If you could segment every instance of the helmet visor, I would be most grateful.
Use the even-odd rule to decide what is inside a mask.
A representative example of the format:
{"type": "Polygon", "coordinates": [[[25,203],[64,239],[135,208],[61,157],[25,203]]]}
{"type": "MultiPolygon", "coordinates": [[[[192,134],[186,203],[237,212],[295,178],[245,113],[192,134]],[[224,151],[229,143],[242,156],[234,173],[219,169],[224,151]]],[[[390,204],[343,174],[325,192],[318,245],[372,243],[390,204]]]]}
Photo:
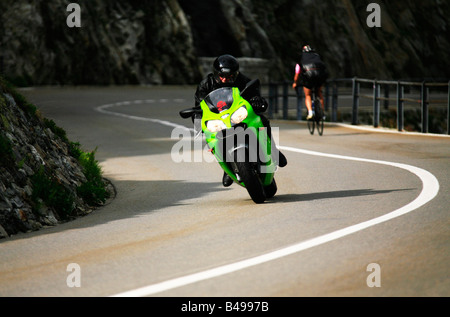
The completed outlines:
{"type": "Polygon", "coordinates": [[[219,72],[217,75],[217,80],[222,83],[234,83],[238,74],[238,72],[219,72]]]}

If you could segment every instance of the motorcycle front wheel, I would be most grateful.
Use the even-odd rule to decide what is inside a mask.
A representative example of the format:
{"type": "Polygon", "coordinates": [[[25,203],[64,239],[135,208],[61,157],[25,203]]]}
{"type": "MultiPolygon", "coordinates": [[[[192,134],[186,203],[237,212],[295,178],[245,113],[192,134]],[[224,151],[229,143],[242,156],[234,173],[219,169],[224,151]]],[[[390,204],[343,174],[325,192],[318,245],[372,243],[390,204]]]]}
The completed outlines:
{"type": "Polygon", "coordinates": [[[246,189],[253,201],[258,204],[263,203],[266,199],[266,195],[261,181],[257,172],[254,167],[254,164],[247,162],[236,162],[240,177],[245,186],[246,189]]]}
{"type": "Polygon", "coordinates": [[[265,194],[267,199],[271,198],[276,194],[277,190],[277,186],[274,178],[272,181],[269,185],[264,187],[265,194]]]}

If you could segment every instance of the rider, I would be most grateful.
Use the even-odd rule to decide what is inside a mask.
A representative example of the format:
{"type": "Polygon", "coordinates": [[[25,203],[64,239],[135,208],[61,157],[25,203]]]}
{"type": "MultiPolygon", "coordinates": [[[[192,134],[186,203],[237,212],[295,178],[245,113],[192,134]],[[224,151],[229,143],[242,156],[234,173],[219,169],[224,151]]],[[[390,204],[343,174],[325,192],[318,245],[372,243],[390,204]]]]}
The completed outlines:
{"type": "MultiPolygon", "coordinates": [[[[201,101],[212,91],[224,87],[237,87],[241,92],[251,80],[239,71],[239,64],[236,58],[227,54],[217,57],[213,63],[213,73],[209,73],[199,84],[196,90],[195,97],[195,108],[200,108],[201,101]]],[[[249,100],[250,103],[254,111],[260,116],[264,126],[267,128],[270,134],[270,121],[261,114],[266,111],[268,107],[267,101],[259,93],[249,100]]],[[[273,157],[278,160],[277,164],[281,167],[286,166],[287,162],[285,157],[277,148],[273,141],[271,134],[270,135],[272,142],[273,157]]],[[[225,187],[229,186],[234,182],[228,174],[224,173],[222,182],[225,187]]]]}
{"type": "Polygon", "coordinates": [[[296,64],[294,82],[292,86],[297,92],[298,95],[301,92],[296,88],[299,86],[303,86],[305,97],[305,102],[308,112],[307,119],[311,119],[313,115],[312,108],[312,90],[314,87],[321,103],[322,110],[324,110],[324,99],[322,91],[322,87],[328,76],[326,67],[322,60],[321,56],[312,48],[308,45],[303,46],[300,61],[296,64]]]}

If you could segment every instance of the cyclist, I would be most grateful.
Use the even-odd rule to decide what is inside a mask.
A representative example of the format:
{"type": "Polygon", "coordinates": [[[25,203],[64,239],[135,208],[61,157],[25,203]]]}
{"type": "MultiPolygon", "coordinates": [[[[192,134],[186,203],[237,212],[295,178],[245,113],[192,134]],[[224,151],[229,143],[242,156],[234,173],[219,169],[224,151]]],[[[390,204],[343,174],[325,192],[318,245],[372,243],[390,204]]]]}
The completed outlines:
{"type": "MultiPolygon", "coordinates": [[[[226,54],[217,57],[213,63],[213,72],[208,74],[199,84],[196,90],[195,97],[195,108],[200,108],[200,102],[212,91],[224,87],[236,87],[241,91],[245,88],[246,84],[251,81],[251,80],[239,71],[239,64],[237,60],[234,56],[226,54]]],[[[272,141],[272,152],[278,166],[283,167],[287,165],[286,157],[277,149],[270,132],[271,130],[269,120],[261,114],[266,111],[268,107],[267,101],[259,93],[249,100],[250,103],[254,111],[260,116],[264,126],[268,129],[268,133],[272,141]]],[[[224,173],[222,181],[224,187],[228,187],[234,182],[228,174],[224,173]]]]}
{"type": "Polygon", "coordinates": [[[316,93],[320,100],[322,110],[324,110],[324,99],[322,91],[322,87],[328,76],[326,66],[322,60],[321,56],[312,48],[308,45],[303,46],[299,62],[296,65],[293,87],[300,95],[299,86],[303,86],[305,97],[305,104],[308,111],[307,119],[311,119],[313,115],[312,108],[312,89],[316,88],[316,93]]]}

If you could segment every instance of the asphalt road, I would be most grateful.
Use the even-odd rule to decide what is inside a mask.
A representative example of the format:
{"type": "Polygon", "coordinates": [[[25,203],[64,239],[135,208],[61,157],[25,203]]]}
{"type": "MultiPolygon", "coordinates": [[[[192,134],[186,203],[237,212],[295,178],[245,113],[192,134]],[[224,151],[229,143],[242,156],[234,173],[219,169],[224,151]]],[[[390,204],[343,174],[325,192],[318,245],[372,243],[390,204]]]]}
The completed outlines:
{"type": "Polygon", "coordinates": [[[179,144],[176,125],[191,127],[191,122],[178,117],[178,110],[192,106],[194,87],[116,87],[38,88],[21,91],[27,98],[38,106],[43,114],[65,128],[71,141],[79,141],[85,150],[95,150],[105,175],[117,188],[117,198],[85,217],[61,225],[0,240],[0,296],[252,296],[256,297],[355,296],[449,296],[450,224],[449,204],[450,172],[450,137],[383,133],[327,124],[323,136],[310,135],[304,122],[272,121],[279,143],[290,163],[276,173],[278,192],[274,198],[261,205],[254,204],[244,189],[234,185],[226,189],[221,185],[222,171],[205,150],[188,151],[184,161],[176,162],[179,157],[171,150],[179,144]]]}

